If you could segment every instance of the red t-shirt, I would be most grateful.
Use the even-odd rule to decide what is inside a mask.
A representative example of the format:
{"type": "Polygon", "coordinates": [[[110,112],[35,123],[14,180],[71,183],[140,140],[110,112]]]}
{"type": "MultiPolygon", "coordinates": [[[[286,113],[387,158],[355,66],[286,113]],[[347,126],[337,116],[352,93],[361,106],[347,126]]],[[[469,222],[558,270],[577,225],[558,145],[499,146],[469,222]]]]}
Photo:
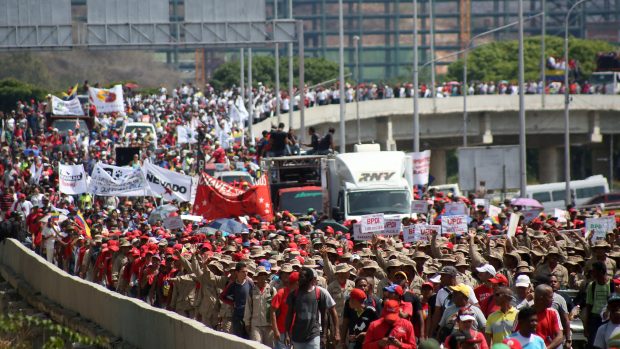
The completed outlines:
{"type": "Polygon", "coordinates": [[[493,288],[485,284],[482,284],[474,289],[474,292],[479,303],[479,306],[486,318],[491,314],[499,309],[499,307],[495,305],[495,302],[493,294],[494,292],[493,288]]]}
{"type": "Polygon", "coordinates": [[[277,311],[277,325],[279,333],[285,333],[285,323],[286,317],[288,310],[288,306],[286,301],[289,295],[290,291],[289,287],[285,287],[280,289],[273,298],[271,305],[273,310],[277,311]]]}
{"type": "MultiPolygon", "coordinates": [[[[473,339],[482,341],[480,343],[479,349],[487,349],[489,348],[485,337],[483,333],[474,330],[470,330],[470,334],[472,335],[473,339]]],[[[455,349],[457,348],[452,348],[450,347],[451,335],[446,338],[446,339],[444,343],[444,348],[451,349],[455,349]]]]}
{"type": "MultiPolygon", "coordinates": [[[[555,309],[551,308],[548,308],[543,311],[537,313],[538,323],[535,334],[543,338],[544,342],[548,346],[559,332],[561,332],[561,325],[559,315],[555,309]]],[[[515,331],[519,331],[520,327],[518,323],[517,324],[515,331]]]]}

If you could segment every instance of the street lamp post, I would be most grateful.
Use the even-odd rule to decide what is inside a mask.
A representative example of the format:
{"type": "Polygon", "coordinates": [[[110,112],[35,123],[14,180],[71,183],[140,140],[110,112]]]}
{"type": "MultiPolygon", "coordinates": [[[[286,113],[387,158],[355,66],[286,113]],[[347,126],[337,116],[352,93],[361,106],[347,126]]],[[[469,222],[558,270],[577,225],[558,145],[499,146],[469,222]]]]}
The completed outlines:
{"type": "Polygon", "coordinates": [[[413,106],[414,122],[413,126],[414,132],[413,137],[414,141],[413,146],[413,152],[419,152],[420,140],[419,111],[419,89],[418,76],[419,78],[418,69],[418,34],[417,23],[418,17],[417,0],[413,0],[413,72],[413,106]]]}
{"type": "Polygon", "coordinates": [[[339,149],[340,153],[345,153],[345,147],[346,143],[345,136],[345,89],[344,82],[345,84],[344,75],[344,40],[343,17],[343,0],[338,0],[339,8],[339,85],[339,93],[340,111],[339,109],[340,116],[339,149]]]}
{"type": "Polygon", "coordinates": [[[569,57],[569,21],[572,11],[579,5],[588,0],[580,0],[573,4],[568,11],[565,18],[564,57],[565,70],[564,73],[564,142],[565,140],[564,159],[565,185],[565,202],[566,206],[572,204],[572,198],[570,188],[570,180],[571,176],[570,171],[570,123],[569,106],[570,102],[569,89],[569,67],[568,63],[569,57]]]}
{"type": "Polygon", "coordinates": [[[359,45],[360,37],[356,35],[353,37],[355,50],[355,81],[356,85],[355,94],[356,109],[357,129],[357,143],[361,145],[361,124],[359,110],[359,89],[360,81],[359,58],[359,45]]]}
{"type": "MultiPolygon", "coordinates": [[[[276,113],[278,124],[281,123],[280,98],[281,98],[280,93],[280,73],[279,75],[280,65],[279,44],[275,42],[274,47],[275,74],[275,103],[276,113]]],[[[279,0],[274,0],[274,19],[278,21],[278,4],[279,0]]]]}
{"type": "Polygon", "coordinates": [[[524,29],[523,6],[523,0],[519,0],[519,32],[518,67],[519,97],[519,135],[520,157],[520,192],[523,197],[526,193],[527,179],[526,156],[526,119],[524,97],[525,93],[524,88],[524,29]]]}
{"type": "Polygon", "coordinates": [[[546,0],[542,0],[541,7],[541,11],[543,15],[541,22],[541,64],[541,76],[542,86],[541,99],[542,109],[545,109],[546,77],[546,53],[545,55],[546,47],[545,39],[546,33],[546,0]]]}

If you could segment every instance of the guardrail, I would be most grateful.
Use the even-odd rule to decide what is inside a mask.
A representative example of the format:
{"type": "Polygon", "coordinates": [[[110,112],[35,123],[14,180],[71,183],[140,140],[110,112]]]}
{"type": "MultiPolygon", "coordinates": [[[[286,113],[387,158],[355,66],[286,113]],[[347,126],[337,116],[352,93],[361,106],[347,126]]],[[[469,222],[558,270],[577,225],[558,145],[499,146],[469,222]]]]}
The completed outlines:
{"type": "Polygon", "coordinates": [[[64,308],[77,313],[82,317],[94,322],[110,333],[139,348],[197,348],[240,349],[268,349],[264,345],[211,329],[198,322],[169,311],[153,307],[142,301],[124,296],[92,283],[68,274],[45,260],[15,240],[8,239],[0,243],[0,269],[8,269],[46,297],[64,308]]]}

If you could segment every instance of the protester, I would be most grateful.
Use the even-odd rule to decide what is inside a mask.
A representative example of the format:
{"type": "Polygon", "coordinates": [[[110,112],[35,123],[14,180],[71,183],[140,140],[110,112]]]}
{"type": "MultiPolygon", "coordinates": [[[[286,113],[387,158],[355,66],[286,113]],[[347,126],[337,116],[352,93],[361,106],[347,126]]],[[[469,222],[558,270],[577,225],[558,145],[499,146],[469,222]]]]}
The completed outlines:
{"type": "Polygon", "coordinates": [[[383,314],[381,318],[371,323],[366,334],[363,346],[364,349],[386,348],[387,349],[397,348],[416,349],[416,344],[415,335],[413,325],[408,321],[400,316],[400,306],[398,301],[394,300],[387,300],[384,305],[383,314]]]}

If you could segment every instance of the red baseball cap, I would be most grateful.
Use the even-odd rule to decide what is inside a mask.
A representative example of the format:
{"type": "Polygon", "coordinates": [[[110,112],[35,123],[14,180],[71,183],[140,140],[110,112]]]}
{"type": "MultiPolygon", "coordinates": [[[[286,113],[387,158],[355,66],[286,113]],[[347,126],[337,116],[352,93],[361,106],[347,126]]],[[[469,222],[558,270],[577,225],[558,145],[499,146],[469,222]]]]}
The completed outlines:
{"type": "Polygon", "coordinates": [[[292,282],[297,282],[299,279],[299,272],[292,272],[289,276],[289,282],[294,283],[292,282]]]}
{"type": "Polygon", "coordinates": [[[499,274],[499,273],[493,278],[489,279],[489,282],[496,284],[499,284],[504,286],[508,286],[508,279],[503,274],[499,274]]]}
{"type": "Polygon", "coordinates": [[[356,288],[354,288],[350,293],[350,298],[353,299],[354,299],[360,302],[364,301],[367,297],[365,292],[363,290],[356,288]]]}
{"type": "Polygon", "coordinates": [[[391,299],[386,302],[385,302],[383,306],[384,316],[385,320],[389,322],[395,322],[399,317],[400,309],[400,305],[398,301],[396,300],[391,299]]]}

